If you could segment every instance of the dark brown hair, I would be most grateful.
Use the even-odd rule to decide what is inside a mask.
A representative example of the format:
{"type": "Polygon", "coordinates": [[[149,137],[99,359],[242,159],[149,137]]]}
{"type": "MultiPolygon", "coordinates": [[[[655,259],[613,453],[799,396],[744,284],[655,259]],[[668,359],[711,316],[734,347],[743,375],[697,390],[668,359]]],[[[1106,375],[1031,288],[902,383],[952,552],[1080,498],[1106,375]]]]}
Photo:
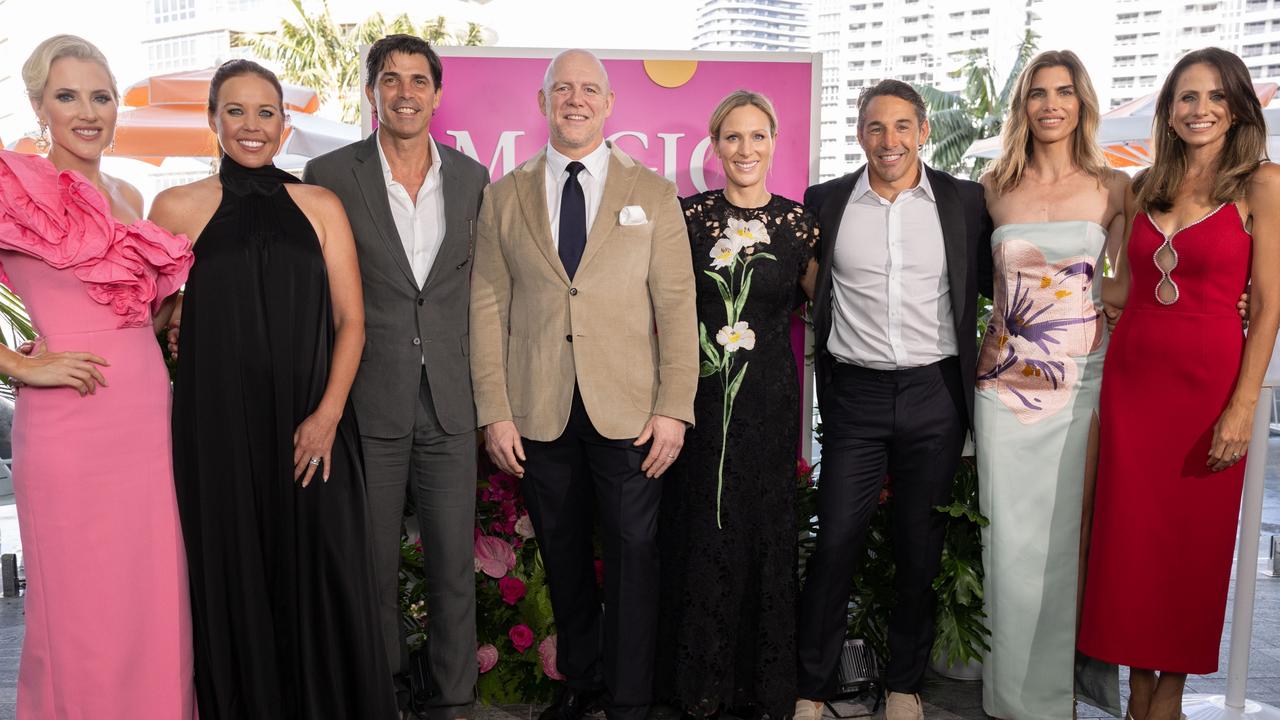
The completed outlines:
{"type": "Polygon", "coordinates": [[[375,41],[369,50],[366,60],[366,87],[372,89],[388,57],[393,53],[398,53],[423,55],[427,59],[435,89],[440,90],[442,81],[443,71],[441,59],[427,41],[415,36],[406,34],[392,34],[375,41]]]}
{"type": "Polygon", "coordinates": [[[885,96],[897,97],[910,103],[915,107],[918,124],[923,125],[926,119],[927,113],[924,101],[920,94],[909,84],[896,79],[885,79],[863,90],[858,99],[858,126],[860,130],[863,124],[863,117],[871,101],[876,97],[885,96]]]}
{"type": "Polygon", "coordinates": [[[237,59],[225,62],[217,68],[210,83],[208,102],[208,111],[211,115],[217,113],[218,96],[222,86],[227,80],[236,77],[253,74],[258,76],[270,83],[276,91],[280,101],[280,111],[284,112],[283,90],[280,82],[275,74],[263,66],[251,60],[237,59]]]}
{"type": "Polygon", "coordinates": [[[1187,169],[1187,145],[1172,129],[1170,123],[1177,85],[1182,74],[1193,65],[1204,64],[1214,68],[1220,76],[1227,105],[1233,119],[1232,126],[1228,129],[1223,150],[1217,161],[1216,177],[1211,192],[1212,201],[1218,203],[1233,202],[1244,197],[1253,172],[1267,156],[1265,119],[1247,68],[1239,57],[1223,49],[1212,47],[1185,54],[1168,75],[1157,97],[1153,127],[1153,161],[1151,166],[1136,176],[1133,184],[1138,206],[1141,210],[1166,212],[1173,207],[1173,200],[1187,169]]]}

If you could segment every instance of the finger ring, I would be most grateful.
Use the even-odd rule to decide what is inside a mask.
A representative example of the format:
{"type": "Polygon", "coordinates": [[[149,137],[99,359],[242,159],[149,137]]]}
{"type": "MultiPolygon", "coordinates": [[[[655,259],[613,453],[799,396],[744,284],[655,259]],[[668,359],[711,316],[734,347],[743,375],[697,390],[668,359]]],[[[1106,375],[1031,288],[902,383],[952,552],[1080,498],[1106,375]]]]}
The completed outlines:
{"type": "Polygon", "coordinates": [[[1238,453],[1234,453],[1232,454],[1232,458],[1233,460],[1237,460],[1242,456],[1238,453]]]}
{"type": "Polygon", "coordinates": [[[312,457],[309,462],[309,464],[314,466],[319,465],[321,461],[321,457],[312,457]]]}
{"type": "Polygon", "coordinates": [[[677,456],[674,454],[667,454],[667,458],[669,459],[673,459],[677,456]]]}

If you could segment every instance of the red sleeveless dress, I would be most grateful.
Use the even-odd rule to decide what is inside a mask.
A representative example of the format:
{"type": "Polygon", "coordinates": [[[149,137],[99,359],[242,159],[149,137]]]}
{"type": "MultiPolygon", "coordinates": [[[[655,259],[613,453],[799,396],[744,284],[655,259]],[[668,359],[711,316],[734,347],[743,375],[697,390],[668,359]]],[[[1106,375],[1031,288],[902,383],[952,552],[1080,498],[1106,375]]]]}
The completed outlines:
{"type": "Polygon", "coordinates": [[[1195,674],[1216,672],[1245,465],[1244,461],[1216,474],[1206,466],[1214,426],[1234,390],[1245,342],[1235,305],[1250,276],[1251,240],[1233,203],[1226,203],[1200,221],[1178,231],[1168,239],[1178,258],[1169,276],[1179,290],[1176,301],[1166,306],[1157,299],[1156,288],[1164,276],[1153,258],[1167,239],[1145,212],[1135,218],[1127,250],[1132,280],[1127,305],[1111,339],[1106,358],[1100,402],[1100,451],[1091,544],[1078,648],[1094,658],[1138,668],[1195,674]]]}

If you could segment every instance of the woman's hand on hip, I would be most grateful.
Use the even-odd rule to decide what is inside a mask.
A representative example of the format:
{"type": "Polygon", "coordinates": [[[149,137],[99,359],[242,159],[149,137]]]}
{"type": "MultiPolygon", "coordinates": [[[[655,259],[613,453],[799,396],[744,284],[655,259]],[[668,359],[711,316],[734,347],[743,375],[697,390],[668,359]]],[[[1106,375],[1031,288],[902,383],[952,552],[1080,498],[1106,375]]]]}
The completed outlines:
{"type": "Polygon", "coordinates": [[[39,339],[20,362],[18,368],[13,374],[13,378],[25,386],[38,387],[71,387],[83,396],[95,393],[98,386],[108,386],[98,366],[109,367],[109,362],[100,356],[85,352],[48,352],[44,341],[39,339]]]}

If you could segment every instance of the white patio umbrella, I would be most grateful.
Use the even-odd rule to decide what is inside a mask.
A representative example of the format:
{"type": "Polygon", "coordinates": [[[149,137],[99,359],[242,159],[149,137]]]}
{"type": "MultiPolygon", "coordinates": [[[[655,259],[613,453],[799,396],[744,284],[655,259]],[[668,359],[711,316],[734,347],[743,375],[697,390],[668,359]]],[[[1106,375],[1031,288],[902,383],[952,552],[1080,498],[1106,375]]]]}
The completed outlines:
{"type": "MultiPolygon", "coordinates": [[[[1152,127],[1156,97],[1154,93],[1126,103],[1104,114],[1098,131],[1098,141],[1111,165],[1120,168],[1138,168],[1150,165],[1152,127]]],[[[1264,107],[1263,113],[1268,127],[1268,151],[1271,158],[1280,158],[1280,107],[1264,107]]],[[[1000,155],[1002,150],[999,136],[976,141],[966,152],[965,157],[994,159],[1000,155]]],[[[1253,86],[1264,106],[1276,96],[1278,86],[1274,83],[1260,83],[1253,86]]]]}

